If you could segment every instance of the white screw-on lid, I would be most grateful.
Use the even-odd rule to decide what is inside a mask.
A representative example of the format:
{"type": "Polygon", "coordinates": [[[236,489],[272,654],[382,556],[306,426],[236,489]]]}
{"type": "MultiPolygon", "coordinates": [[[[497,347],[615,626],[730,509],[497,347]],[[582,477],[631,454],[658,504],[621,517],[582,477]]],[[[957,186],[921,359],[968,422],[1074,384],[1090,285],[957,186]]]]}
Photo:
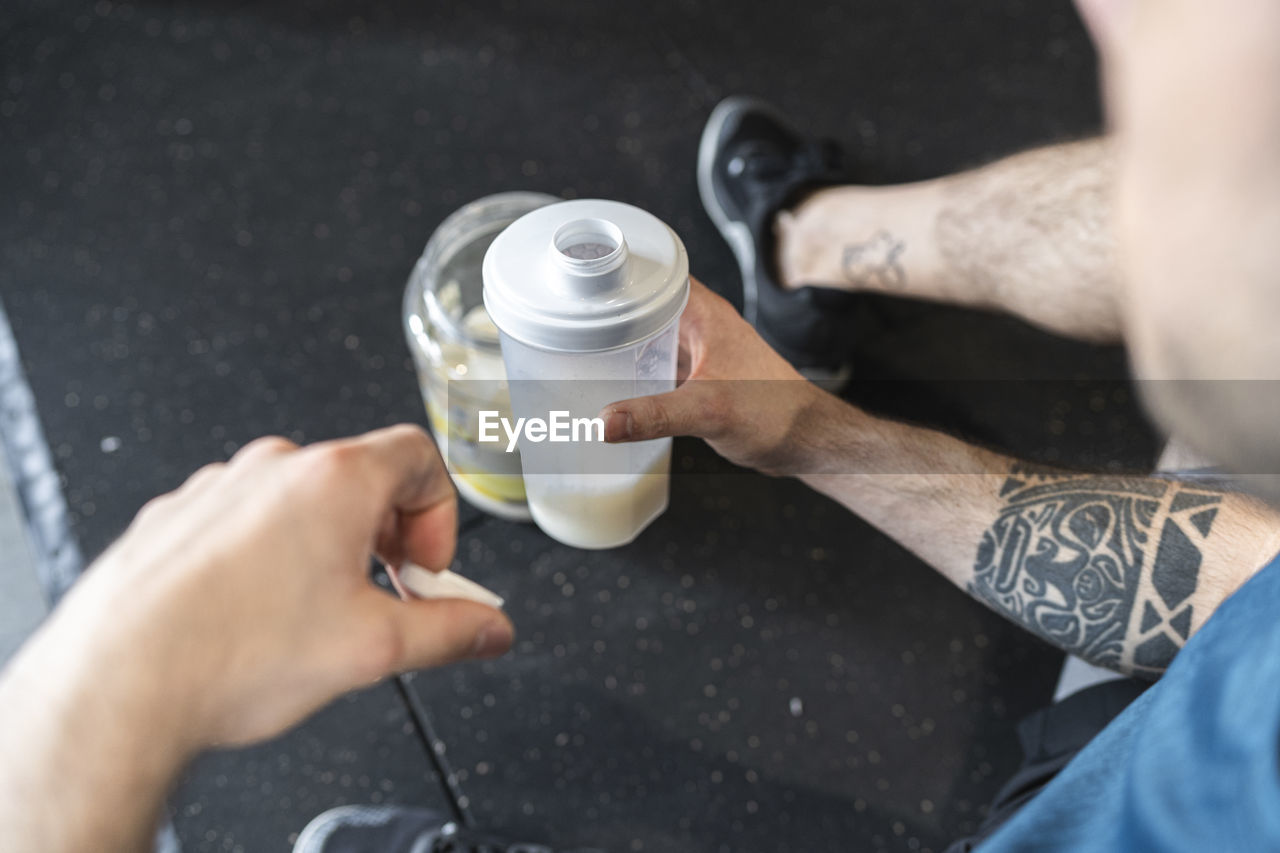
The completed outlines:
{"type": "Polygon", "coordinates": [[[495,325],[504,333],[529,346],[553,351],[586,352],[606,350],[633,344],[662,330],[683,311],[689,292],[688,261],[684,246],[672,229],[650,213],[621,202],[590,199],[561,202],[530,212],[509,225],[492,243],[483,260],[484,304],[495,325]]]}

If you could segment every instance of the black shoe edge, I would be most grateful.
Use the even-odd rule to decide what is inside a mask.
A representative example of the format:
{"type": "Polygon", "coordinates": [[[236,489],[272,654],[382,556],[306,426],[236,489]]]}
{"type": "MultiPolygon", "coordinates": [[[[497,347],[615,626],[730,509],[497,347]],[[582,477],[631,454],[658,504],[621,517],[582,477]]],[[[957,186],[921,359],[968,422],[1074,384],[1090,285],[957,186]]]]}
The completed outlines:
{"type": "MultiPolygon", "coordinates": [[[[776,338],[761,320],[759,313],[760,296],[758,269],[768,260],[757,257],[757,242],[748,223],[730,218],[717,199],[713,175],[725,123],[742,111],[755,111],[790,129],[792,122],[772,105],[756,96],[735,95],[724,98],[713,109],[704,127],[699,143],[696,175],[699,194],[705,211],[729,246],[739,264],[743,290],[743,316],[779,354],[795,365],[802,374],[828,390],[837,390],[847,382],[852,369],[846,362],[836,365],[812,363],[812,355],[798,351],[776,338]]],[[[776,284],[781,292],[776,295],[795,305],[848,307],[855,298],[850,294],[829,288],[805,287],[783,290],[776,284]]],[[[786,204],[825,184],[794,188],[786,204]]]]}

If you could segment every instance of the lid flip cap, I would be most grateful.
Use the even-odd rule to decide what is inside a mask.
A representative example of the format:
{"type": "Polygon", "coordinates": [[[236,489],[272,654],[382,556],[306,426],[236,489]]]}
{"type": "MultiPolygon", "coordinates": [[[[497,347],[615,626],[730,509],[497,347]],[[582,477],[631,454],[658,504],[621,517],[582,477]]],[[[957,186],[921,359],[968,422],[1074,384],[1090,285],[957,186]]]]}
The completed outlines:
{"type": "Polygon", "coordinates": [[[661,331],[683,311],[689,291],[687,251],[674,231],[657,217],[636,207],[616,201],[587,199],[561,202],[528,213],[508,226],[493,242],[483,260],[484,304],[495,325],[505,334],[534,348],[566,352],[595,352],[631,345],[661,331]]]}

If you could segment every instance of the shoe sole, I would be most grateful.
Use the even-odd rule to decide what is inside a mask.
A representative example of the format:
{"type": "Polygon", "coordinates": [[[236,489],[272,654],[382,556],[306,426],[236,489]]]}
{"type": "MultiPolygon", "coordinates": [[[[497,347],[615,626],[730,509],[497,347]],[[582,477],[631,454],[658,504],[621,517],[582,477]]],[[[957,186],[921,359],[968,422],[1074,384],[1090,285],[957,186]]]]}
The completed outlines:
{"type": "MultiPolygon", "coordinates": [[[[739,263],[743,290],[743,316],[753,328],[758,328],[758,284],[755,278],[756,257],[755,246],[749,229],[744,223],[731,220],[716,197],[713,175],[716,154],[724,126],[732,116],[745,110],[755,110],[790,128],[790,123],[770,105],[759,99],[747,96],[731,96],[721,101],[713,110],[708,119],[699,142],[696,176],[699,193],[704,209],[730,247],[739,263]]],[[[848,364],[837,369],[807,368],[799,370],[804,376],[825,389],[834,392],[843,387],[852,375],[848,364]]]]}
{"type": "Polygon", "coordinates": [[[743,96],[732,96],[721,101],[712,111],[700,139],[696,174],[699,193],[705,210],[730,247],[739,263],[743,289],[743,316],[754,328],[758,319],[758,297],[754,271],[756,260],[755,248],[749,229],[744,223],[731,220],[716,197],[713,178],[715,159],[724,126],[732,116],[745,109],[759,109],[772,115],[772,111],[760,100],[743,96]]]}

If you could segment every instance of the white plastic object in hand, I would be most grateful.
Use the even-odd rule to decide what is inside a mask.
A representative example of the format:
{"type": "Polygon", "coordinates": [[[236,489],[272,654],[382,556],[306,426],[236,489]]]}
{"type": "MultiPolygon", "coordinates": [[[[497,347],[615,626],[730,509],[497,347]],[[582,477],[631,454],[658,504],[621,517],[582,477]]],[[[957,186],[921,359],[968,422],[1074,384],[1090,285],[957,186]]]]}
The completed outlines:
{"type": "Polygon", "coordinates": [[[405,562],[398,571],[399,579],[405,588],[415,596],[424,599],[442,599],[446,598],[465,599],[500,609],[504,603],[504,599],[481,585],[447,569],[439,572],[433,572],[415,564],[405,562]]]}

